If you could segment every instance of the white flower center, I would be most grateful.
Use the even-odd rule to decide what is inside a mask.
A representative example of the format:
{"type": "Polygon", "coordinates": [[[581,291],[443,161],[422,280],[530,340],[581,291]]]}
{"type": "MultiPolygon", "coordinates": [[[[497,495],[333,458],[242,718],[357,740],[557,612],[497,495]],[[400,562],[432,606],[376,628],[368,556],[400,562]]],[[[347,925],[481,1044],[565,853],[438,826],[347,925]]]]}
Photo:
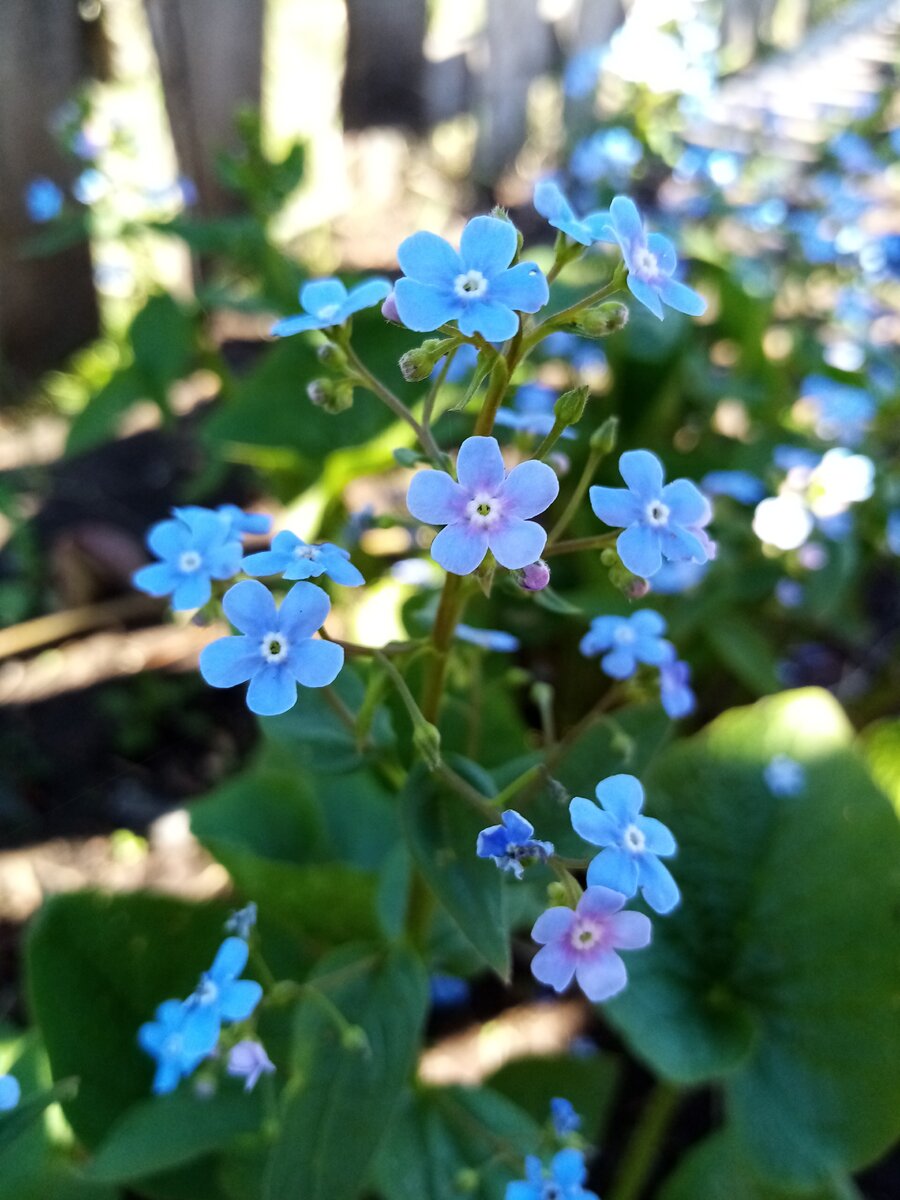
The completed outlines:
{"type": "Polygon", "coordinates": [[[583,917],[576,920],[570,935],[570,943],[576,951],[585,952],[595,947],[603,940],[604,934],[603,927],[597,922],[583,917]]]}
{"type": "Polygon", "coordinates": [[[659,268],[656,256],[646,248],[639,248],[633,256],[633,267],[635,274],[645,278],[655,278],[659,273],[659,268]]]}
{"type": "Polygon", "coordinates": [[[499,498],[485,493],[477,493],[468,503],[466,507],[466,514],[470,522],[478,528],[487,528],[493,525],[500,518],[502,511],[502,503],[499,498]]]}
{"type": "Polygon", "coordinates": [[[668,520],[670,512],[669,508],[659,500],[654,500],[647,505],[645,511],[646,520],[652,526],[657,527],[665,525],[668,520]]]}
{"type": "Polygon", "coordinates": [[[162,1048],[163,1057],[180,1057],[183,1049],[183,1039],[180,1034],[174,1033],[165,1038],[162,1048]]]}
{"type": "Polygon", "coordinates": [[[310,546],[298,545],[293,552],[293,556],[299,560],[313,560],[317,558],[319,554],[319,547],[315,546],[310,546]]]}
{"type": "Polygon", "coordinates": [[[182,553],[179,557],[178,562],[179,570],[184,573],[194,573],[202,564],[202,557],[196,550],[189,550],[182,553]]]}
{"type": "Polygon", "coordinates": [[[613,637],[614,642],[619,645],[630,645],[634,643],[636,639],[635,631],[628,625],[623,625],[615,630],[613,637]]]}
{"type": "Polygon", "coordinates": [[[319,319],[328,320],[336,316],[340,310],[340,303],[333,303],[319,308],[317,315],[319,319]]]}
{"type": "Polygon", "coordinates": [[[624,848],[634,853],[639,853],[644,851],[646,844],[646,838],[642,831],[634,824],[630,824],[624,832],[623,839],[624,848]]]}
{"type": "Polygon", "coordinates": [[[205,1006],[213,1004],[217,1000],[219,993],[219,989],[215,983],[208,978],[204,977],[200,981],[195,991],[193,998],[199,1004],[205,1006]]]}
{"type": "Polygon", "coordinates": [[[465,273],[458,275],[454,282],[454,289],[457,295],[469,299],[476,299],[484,295],[488,288],[488,281],[481,271],[472,269],[465,273]]]}
{"type": "Polygon", "coordinates": [[[286,638],[279,632],[268,632],[263,638],[261,644],[261,654],[268,663],[279,663],[283,661],[289,652],[289,644],[286,638]]]}

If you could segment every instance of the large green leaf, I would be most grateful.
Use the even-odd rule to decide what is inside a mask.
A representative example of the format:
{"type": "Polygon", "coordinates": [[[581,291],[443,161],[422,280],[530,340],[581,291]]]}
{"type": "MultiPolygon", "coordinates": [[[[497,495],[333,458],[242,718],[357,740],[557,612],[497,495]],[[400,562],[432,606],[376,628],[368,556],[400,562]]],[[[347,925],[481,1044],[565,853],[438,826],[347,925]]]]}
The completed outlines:
{"type": "Polygon", "coordinates": [[[150,297],[132,323],[129,334],[134,356],[135,366],[145,381],[153,398],[165,403],[167,391],[170,385],[185,375],[190,369],[193,351],[194,322],[192,316],[167,293],[159,293],[150,297]]]}
{"type": "Polygon", "coordinates": [[[724,715],[702,734],[665,752],[648,777],[649,810],[671,826],[681,849],[671,867],[683,890],[683,902],[672,916],[654,921],[654,945],[629,959],[630,988],[606,1009],[638,1054],[668,1078],[688,1082],[720,1078],[725,1084],[729,1116],[742,1146],[762,1174],[789,1186],[808,1187],[872,1160],[897,1136],[900,1110],[900,1028],[896,1007],[900,984],[896,959],[899,829],[895,815],[852,749],[852,731],[838,704],[826,693],[810,689],[781,695],[724,715]],[[778,752],[802,762],[807,780],[801,795],[775,797],[764,783],[764,765],[778,752]]]}
{"type": "Polygon", "coordinates": [[[419,764],[411,774],[401,799],[402,823],[413,857],[427,884],[466,938],[491,967],[503,978],[507,978],[510,970],[509,930],[505,907],[502,875],[490,861],[477,858],[475,852],[478,831],[490,823],[419,764]]]}
{"type": "Polygon", "coordinates": [[[267,1200],[351,1200],[359,1194],[415,1062],[428,1001],[427,977],[420,961],[402,948],[378,959],[348,948],[324,958],[309,983],[319,988],[347,1023],[360,1029],[365,1038],[348,1042],[328,1006],[312,997],[302,1000],[297,1007],[292,1077],[285,1088],[280,1132],[270,1157],[264,1193],[267,1200]]]}
{"type": "Polygon", "coordinates": [[[900,719],[886,719],[869,726],[864,730],[861,737],[862,749],[870,770],[874,778],[891,800],[895,809],[900,817],[900,719]]]}
{"type": "Polygon", "coordinates": [[[503,1066],[486,1081],[489,1087],[513,1100],[541,1124],[546,1121],[550,1111],[550,1102],[555,1097],[566,1097],[583,1119],[583,1132],[590,1141],[602,1142],[602,1134],[619,1079],[618,1060],[611,1055],[598,1053],[585,1058],[576,1058],[570,1055],[537,1056],[515,1059],[503,1066]]]}
{"type": "Polygon", "coordinates": [[[422,1089],[408,1095],[383,1144],[376,1161],[373,1178],[376,1189],[388,1200],[458,1200],[462,1193],[460,1175],[472,1171],[476,1187],[465,1192],[477,1200],[501,1200],[507,1182],[521,1172],[521,1162],[527,1154],[534,1153],[542,1134],[539,1126],[512,1101],[486,1088],[451,1087],[422,1089]]]}

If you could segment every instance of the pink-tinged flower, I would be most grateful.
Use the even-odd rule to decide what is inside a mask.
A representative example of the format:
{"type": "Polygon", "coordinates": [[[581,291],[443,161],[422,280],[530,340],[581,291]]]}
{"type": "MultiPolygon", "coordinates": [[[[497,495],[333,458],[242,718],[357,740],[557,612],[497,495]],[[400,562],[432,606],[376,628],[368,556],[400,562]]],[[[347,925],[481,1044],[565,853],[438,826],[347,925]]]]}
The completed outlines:
{"type": "Polygon", "coordinates": [[[651,923],[643,913],[622,910],[627,898],[620,893],[602,886],[587,887],[575,910],[567,907],[554,907],[543,913],[534,925],[531,937],[542,946],[532,961],[532,972],[537,980],[551,987],[559,993],[567,989],[574,978],[588,999],[596,1003],[610,998],[626,987],[627,975],[624,963],[616,951],[620,949],[638,949],[650,944],[651,923]]]}
{"type": "Polygon", "coordinates": [[[544,511],[555,500],[560,486],[551,467],[534,459],[520,464],[507,474],[496,438],[475,435],[462,442],[457,461],[457,482],[446,472],[426,469],[415,474],[406,497],[409,510],[416,519],[444,527],[432,543],[431,554],[446,571],[463,576],[477,569],[490,549],[500,566],[516,571],[538,560],[546,544],[547,532],[531,518],[544,511]]]}
{"type": "Polygon", "coordinates": [[[245,1079],[244,1091],[252,1091],[262,1074],[268,1074],[275,1071],[275,1067],[269,1058],[263,1046],[258,1042],[248,1039],[239,1042],[233,1046],[229,1054],[227,1072],[230,1076],[245,1079]]]}

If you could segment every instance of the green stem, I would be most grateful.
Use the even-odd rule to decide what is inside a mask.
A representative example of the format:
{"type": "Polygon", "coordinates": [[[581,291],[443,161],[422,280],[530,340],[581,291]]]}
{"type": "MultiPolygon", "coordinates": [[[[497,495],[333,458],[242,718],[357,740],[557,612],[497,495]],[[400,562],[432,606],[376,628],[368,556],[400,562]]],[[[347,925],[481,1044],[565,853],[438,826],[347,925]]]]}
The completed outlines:
{"type": "Polygon", "coordinates": [[[413,868],[406,918],[406,931],[412,946],[424,953],[427,946],[432,917],[435,909],[435,899],[427,884],[421,871],[413,868]]]}
{"type": "Polygon", "coordinates": [[[596,549],[604,549],[612,546],[617,538],[619,533],[614,533],[568,540],[547,546],[544,551],[544,557],[555,555],[579,552],[583,550],[596,549]]]}
{"type": "Polygon", "coordinates": [[[434,725],[438,715],[448,661],[450,647],[462,604],[462,589],[463,577],[447,573],[431,638],[433,655],[425,681],[421,710],[426,720],[434,725]]]}
{"type": "Polygon", "coordinates": [[[562,420],[557,416],[550,430],[538,446],[534,453],[534,458],[538,460],[544,460],[568,426],[568,422],[562,420]]]}
{"type": "Polygon", "coordinates": [[[544,773],[544,763],[539,763],[530,767],[511,782],[491,799],[490,804],[496,809],[504,809],[518,793],[538,778],[544,773]]]}
{"type": "Polygon", "coordinates": [[[342,347],[353,370],[361,382],[367,387],[401,420],[408,424],[414,431],[424,451],[436,465],[441,465],[444,459],[442,453],[437,445],[429,428],[419,423],[401,399],[369,370],[353,348],[348,337],[341,340],[342,347]]]}
{"type": "Polygon", "coordinates": [[[609,1200],[638,1200],[644,1189],[664,1143],[667,1131],[681,1100],[681,1091],[670,1084],[660,1081],[653,1088],[628,1142],[609,1194],[609,1200]]]}
{"type": "Polygon", "coordinates": [[[607,299],[621,289],[625,281],[625,268],[620,264],[609,283],[563,309],[549,316],[532,330],[523,343],[523,351],[529,351],[542,340],[562,325],[567,324],[583,310],[607,299]]]}
{"type": "Polygon", "coordinates": [[[474,435],[488,436],[492,432],[496,415],[506,391],[513,364],[503,357],[498,355],[491,372],[489,388],[481,411],[477,419],[474,429],[474,435]]]}
{"type": "Polygon", "coordinates": [[[496,819],[495,799],[486,797],[443,761],[436,770],[438,777],[483,816],[492,821],[496,819]]]}
{"type": "Polygon", "coordinates": [[[580,507],[596,470],[604,455],[596,450],[591,450],[582,473],[574,490],[563,512],[551,531],[548,538],[548,548],[555,543],[568,526],[580,507]]]}

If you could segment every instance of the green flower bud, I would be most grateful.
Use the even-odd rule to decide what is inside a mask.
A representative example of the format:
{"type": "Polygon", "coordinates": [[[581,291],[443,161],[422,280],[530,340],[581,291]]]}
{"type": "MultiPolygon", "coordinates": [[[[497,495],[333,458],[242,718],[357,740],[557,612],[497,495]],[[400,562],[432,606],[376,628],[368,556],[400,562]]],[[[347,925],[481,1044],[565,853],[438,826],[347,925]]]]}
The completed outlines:
{"type": "Polygon", "coordinates": [[[616,446],[618,438],[619,418],[613,415],[606,418],[603,422],[592,434],[589,441],[590,449],[606,456],[613,452],[616,446]]]}
{"type": "Polygon", "coordinates": [[[318,360],[324,365],[339,371],[345,370],[347,366],[347,359],[343,350],[331,341],[317,348],[316,352],[318,360]]]}
{"type": "Polygon", "coordinates": [[[557,880],[548,885],[547,890],[547,895],[548,901],[551,906],[567,906],[569,902],[567,890],[563,884],[557,880]]]}
{"type": "Polygon", "coordinates": [[[357,1025],[349,1025],[341,1032],[341,1043],[344,1049],[355,1052],[366,1054],[370,1053],[370,1046],[368,1038],[364,1029],[357,1025]]]}
{"type": "Polygon", "coordinates": [[[592,338],[600,338],[608,336],[624,328],[629,318],[628,306],[618,301],[608,301],[587,309],[580,313],[574,321],[574,326],[582,335],[592,338]]]}
{"type": "Polygon", "coordinates": [[[413,745],[421,755],[429,770],[435,770],[441,765],[441,756],[440,751],[441,739],[439,730],[432,724],[426,721],[416,723],[413,734],[413,745]]]}
{"type": "Polygon", "coordinates": [[[428,339],[420,345],[406,352],[399,361],[400,369],[404,379],[408,382],[417,382],[427,379],[438,361],[449,349],[454,343],[449,339],[428,339]]]}
{"type": "Polygon", "coordinates": [[[567,426],[575,424],[580,420],[584,412],[591,389],[586,385],[568,391],[559,396],[554,406],[554,413],[557,419],[564,421],[567,426]]]}
{"type": "Polygon", "coordinates": [[[478,1172],[472,1168],[465,1168],[458,1171],[454,1178],[455,1189],[462,1193],[467,1194],[473,1193],[477,1191],[480,1185],[480,1177],[478,1172]]]}
{"type": "Polygon", "coordinates": [[[349,382],[322,377],[312,380],[307,387],[307,395],[311,402],[331,414],[337,414],[351,407],[353,402],[353,387],[349,382]]]}

